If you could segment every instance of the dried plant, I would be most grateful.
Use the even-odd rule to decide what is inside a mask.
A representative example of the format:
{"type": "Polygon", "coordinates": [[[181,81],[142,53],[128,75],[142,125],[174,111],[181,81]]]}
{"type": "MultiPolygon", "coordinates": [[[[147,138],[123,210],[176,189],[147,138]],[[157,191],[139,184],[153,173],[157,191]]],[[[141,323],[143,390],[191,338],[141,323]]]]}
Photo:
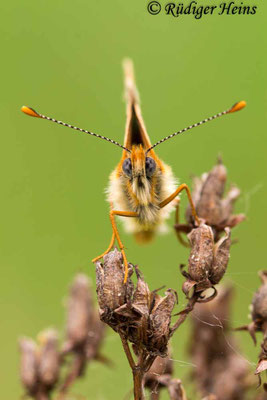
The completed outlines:
{"type": "Polygon", "coordinates": [[[152,365],[149,371],[145,374],[144,379],[144,387],[150,390],[150,394],[151,400],[156,400],[159,398],[161,389],[166,386],[164,383],[167,379],[171,378],[173,374],[173,362],[170,358],[168,350],[168,357],[163,357],[157,356],[152,365]]]}
{"type": "Polygon", "coordinates": [[[50,329],[40,333],[36,342],[28,338],[24,338],[20,339],[21,362],[20,374],[22,383],[27,394],[37,400],[47,400],[51,398],[51,394],[56,392],[59,398],[64,399],[71,385],[75,380],[83,375],[89,362],[95,360],[107,361],[100,353],[100,348],[104,338],[105,325],[100,320],[97,311],[94,306],[90,281],[85,274],[78,274],[75,278],[71,286],[67,304],[67,312],[66,337],[61,347],[59,346],[58,335],[55,330],[50,329]],[[69,357],[67,372],[63,375],[62,371],[69,357]]]}
{"type": "MultiPolygon", "coordinates": [[[[200,226],[192,230],[188,236],[191,246],[191,250],[189,260],[188,273],[182,272],[187,279],[183,286],[183,290],[187,297],[193,287],[197,293],[212,287],[220,282],[226,270],[228,262],[231,242],[231,233],[229,228],[225,228],[225,236],[220,239],[215,245],[214,240],[214,236],[211,227],[201,222],[200,226]]],[[[216,294],[215,289],[214,292],[216,294]]]]}
{"type": "Polygon", "coordinates": [[[164,297],[159,296],[155,291],[150,292],[147,284],[138,268],[134,267],[137,278],[137,284],[135,288],[131,278],[133,271],[133,267],[128,268],[130,272],[126,284],[123,283],[124,275],[121,254],[116,249],[105,256],[103,264],[97,263],[96,267],[97,285],[97,293],[100,309],[100,319],[105,322],[113,329],[125,337],[134,344],[137,352],[142,348],[148,353],[161,356],[166,356],[169,337],[169,330],[172,311],[177,300],[177,294],[169,288],[166,292],[164,297]]]}
{"type": "MultiPolygon", "coordinates": [[[[256,332],[262,332],[263,338],[261,345],[261,351],[259,355],[259,359],[257,367],[255,372],[259,377],[262,372],[267,370],[267,270],[263,271],[259,271],[259,275],[262,283],[259,289],[254,295],[251,306],[251,314],[252,322],[249,324],[236,329],[237,330],[247,330],[250,334],[256,346],[256,332]]],[[[266,391],[267,391],[266,385],[264,386],[266,391]]]]}
{"type": "MultiPolygon", "coordinates": [[[[182,274],[186,278],[182,288],[187,300],[187,306],[175,315],[174,309],[179,300],[174,289],[167,289],[162,297],[159,293],[160,289],[151,291],[148,285],[137,266],[128,263],[128,275],[125,283],[125,267],[122,253],[115,249],[104,256],[103,263],[96,262],[96,281],[100,320],[94,306],[90,283],[85,275],[77,275],[71,288],[67,306],[66,338],[60,347],[56,332],[48,331],[40,336],[39,345],[30,339],[22,339],[20,343],[21,353],[21,379],[27,394],[38,400],[46,400],[56,393],[61,400],[65,398],[72,383],[83,375],[89,362],[93,360],[109,361],[99,353],[104,335],[104,324],[108,325],[119,335],[133,375],[133,392],[135,400],[145,400],[145,388],[150,389],[150,400],[159,400],[163,388],[167,391],[171,400],[186,400],[186,394],[181,381],[174,376],[173,363],[170,354],[170,339],[189,315],[193,315],[193,330],[191,344],[191,353],[195,365],[194,378],[203,400],[242,400],[253,382],[250,377],[248,364],[239,354],[239,350],[229,324],[230,302],[232,289],[221,289],[218,297],[215,286],[221,281],[227,268],[231,245],[231,229],[245,218],[243,214],[233,215],[233,206],[240,192],[236,186],[232,186],[227,195],[223,198],[226,180],[226,170],[220,160],[211,172],[195,179],[193,197],[200,220],[198,226],[193,225],[191,213],[188,208],[186,215],[187,224],[177,223],[175,227],[179,239],[183,242],[182,232],[187,233],[190,250],[187,271],[182,266],[182,274]],[[68,359],[68,372],[62,375],[62,368],[68,359]],[[207,294],[208,289],[213,289],[212,295],[207,294]]],[[[257,373],[267,369],[266,272],[261,275],[263,284],[253,299],[252,324],[241,328],[249,331],[255,339],[255,331],[262,331],[264,336],[257,373]]],[[[264,392],[254,400],[265,400],[264,392]]]]}
{"type": "Polygon", "coordinates": [[[53,390],[58,381],[60,365],[60,357],[58,349],[58,336],[56,331],[52,330],[46,330],[39,335],[39,345],[30,339],[26,338],[20,339],[21,361],[21,380],[27,392],[27,394],[38,400],[44,400],[49,399],[51,391],[53,390]]]}
{"type": "Polygon", "coordinates": [[[153,363],[149,371],[145,374],[144,379],[144,387],[150,389],[150,396],[151,400],[158,400],[160,397],[160,393],[163,388],[167,389],[171,400],[187,400],[186,395],[181,380],[173,378],[173,363],[172,359],[168,356],[164,358],[158,356],[153,363]]]}
{"type": "Polygon", "coordinates": [[[191,316],[193,324],[192,335],[190,341],[190,353],[195,367],[193,372],[194,376],[194,380],[202,396],[215,395],[217,400],[243,400],[247,391],[253,382],[250,377],[250,368],[245,358],[241,356],[230,325],[230,313],[233,291],[233,287],[221,287],[216,298],[211,302],[207,304],[197,304],[191,316]]]}
{"type": "MultiPolygon", "coordinates": [[[[171,326],[171,320],[172,312],[177,301],[177,293],[171,289],[166,290],[165,297],[161,297],[156,291],[150,291],[140,272],[136,266],[129,265],[128,281],[124,284],[124,271],[122,254],[116,249],[105,256],[103,264],[99,262],[96,265],[97,293],[101,320],[108,324],[112,329],[120,335],[124,349],[133,373],[135,399],[140,400],[144,398],[143,385],[144,376],[149,370],[157,357],[167,357],[169,340],[174,333],[183,322],[188,314],[197,302],[210,301],[214,295],[207,299],[203,299],[202,292],[210,286],[202,284],[210,277],[216,276],[218,282],[223,274],[218,271],[218,267],[226,268],[230,244],[229,239],[230,233],[214,251],[214,243],[210,240],[211,250],[211,256],[208,264],[206,260],[207,250],[203,243],[208,241],[202,229],[211,231],[205,224],[195,229],[197,246],[193,246],[189,259],[189,268],[191,265],[197,283],[192,286],[193,292],[185,309],[179,313],[177,321],[171,326]],[[136,362],[129,346],[129,342],[133,344],[133,351],[137,358],[136,362]],[[134,270],[137,278],[137,283],[135,287],[132,278],[134,270]],[[209,275],[202,267],[209,264],[209,275]]],[[[164,377],[160,382],[170,389],[174,383],[170,377],[164,377]]]]}
{"type": "Polygon", "coordinates": [[[99,350],[104,336],[104,325],[100,320],[94,305],[91,284],[87,276],[82,273],[76,276],[70,289],[70,293],[67,304],[67,313],[66,338],[63,344],[61,352],[62,356],[72,355],[72,361],[67,374],[59,390],[62,398],[72,383],[79,377],[83,376],[88,362],[94,359],[101,359],[99,350]]]}
{"type": "MultiPolygon", "coordinates": [[[[205,173],[200,177],[194,177],[193,184],[192,198],[195,205],[198,216],[205,221],[204,222],[212,228],[215,242],[217,242],[226,227],[233,228],[245,219],[245,214],[240,214],[234,215],[233,212],[234,204],[240,193],[238,186],[232,185],[225,197],[223,197],[227,178],[227,171],[220,158],[218,162],[209,173],[205,173]]],[[[187,208],[185,217],[186,217],[187,224],[180,224],[178,220],[174,228],[179,236],[181,232],[188,233],[194,228],[193,219],[190,208],[187,208]]]]}
{"type": "Polygon", "coordinates": [[[129,266],[128,282],[124,283],[124,271],[122,254],[116,249],[104,256],[104,263],[96,262],[97,293],[100,310],[100,318],[120,335],[124,349],[133,373],[135,399],[144,399],[143,384],[143,379],[145,374],[149,369],[157,356],[166,357],[168,350],[168,343],[171,331],[170,324],[172,311],[177,301],[177,295],[173,290],[169,289],[165,292],[165,297],[162,297],[154,291],[150,291],[140,272],[137,267],[129,266]],[[134,345],[133,349],[138,361],[135,361],[129,346],[128,341],[134,345]],[[133,271],[134,269],[137,277],[137,283],[135,288],[132,279],[133,271]]]}

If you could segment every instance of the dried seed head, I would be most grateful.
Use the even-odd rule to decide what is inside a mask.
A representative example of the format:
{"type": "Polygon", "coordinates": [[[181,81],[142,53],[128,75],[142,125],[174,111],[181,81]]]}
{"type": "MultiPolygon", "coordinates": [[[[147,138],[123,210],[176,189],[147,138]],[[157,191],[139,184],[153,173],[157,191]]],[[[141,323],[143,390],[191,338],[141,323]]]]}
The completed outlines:
{"type": "Polygon", "coordinates": [[[130,279],[132,272],[132,268],[130,265],[127,283],[124,285],[124,271],[121,253],[116,249],[104,256],[104,263],[96,263],[96,273],[97,293],[101,316],[104,320],[105,316],[103,314],[107,314],[115,310],[119,307],[128,302],[132,295],[133,291],[133,285],[130,279]]]}
{"type": "Polygon", "coordinates": [[[261,344],[261,351],[259,355],[259,361],[255,373],[259,374],[267,369],[267,271],[260,271],[259,274],[262,284],[258,290],[255,294],[252,303],[252,317],[254,325],[254,330],[262,331],[263,335],[263,340],[261,344]]]}
{"type": "Polygon", "coordinates": [[[176,294],[173,290],[169,289],[165,292],[165,297],[161,297],[153,292],[150,292],[147,285],[144,281],[142,275],[138,272],[138,283],[133,297],[133,301],[127,308],[132,314],[129,320],[128,339],[137,345],[145,347],[148,352],[161,356],[166,357],[169,338],[171,317],[172,311],[177,300],[176,294]],[[138,312],[138,316],[136,316],[135,312],[138,312]],[[143,307],[139,307],[141,303],[143,307]],[[139,294],[135,296],[137,292],[139,294]]]}
{"type": "Polygon", "coordinates": [[[137,277],[137,283],[131,299],[125,304],[116,310],[116,314],[122,318],[126,318],[127,320],[125,327],[128,331],[128,338],[132,343],[136,344],[136,348],[137,354],[140,344],[145,344],[148,342],[149,316],[151,308],[155,302],[160,296],[156,295],[155,293],[151,293],[146,282],[145,282],[141,273],[136,266],[135,270],[137,277]]]}
{"type": "Polygon", "coordinates": [[[263,334],[264,332],[264,337],[262,342],[261,345],[261,351],[259,355],[259,360],[256,369],[255,374],[258,375],[267,370],[267,322],[264,322],[261,327],[263,334]]]}
{"type": "Polygon", "coordinates": [[[229,190],[225,198],[223,199],[222,199],[221,203],[223,214],[223,220],[228,220],[232,213],[234,208],[234,204],[240,195],[240,190],[237,186],[233,185],[231,185],[229,190]]]}
{"type": "Polygon", "coordinates": [[[260,374],[265,371],[267,370],[267,336],[262,343],[261,346],[261,352],[259,356],[259,361],[256,368],[255,374],[260,374]]]}
{"type": "Polygon", "coordinates": [[[94,316],[94,311],[93,298],[91,288],[91,283],[86,275],[82,274],[78,274],[75,278],[73,283],[71,287],[67,307],[67,341],[70,347],[73,348],[80,345],[86,341],[88,334],[88,332],[94,316]]]}
{"type": "Polygon", "coordinates": [[[141,347],[145,348],[149,353],[162,356],[166,356],[168,340],[169,340],[171,315],[174,306],[176,302],[176,294],[171,289],[167,290],[163,298],[154,292],[150,291],[139,270],[135,267],[137,278],[136,289],[131,281],[131,277],[133,270],[130,265],[128,279],[125,285],[123,282],[124,272],[121,255],[116,249],[105,256],[103,265],[99,263],[96,264],[97,285],[97,292],[100,309],[100,318],[117,332],[136,345],[136,351],[141,347]]]}
{"type": "Polygon", "coordinates": [[[227,267],[230,254],[229,255],[231,243],[231,232],[229,228],[225,228],[225,230],[226,236],[223,237],[215,244],[214,249],[214,255],[212,267],[210,273],[210,281],[214,284],[215,284],[219,283],[223,276],[225,272],[227,267]]]}
{"type": "Polygon", "coordinates": [[[192,361],[195,365],[194,372],[195,379],[202,396],[207,396],[211,393],[217,396],[217,400],[243,400],[248,387],[248,378],[250,375],[250,370],[245,359],[240,356],[229,322],[232,297],[232,288],[219,288],[217,297],[210,303],[196,305],[192,314],[193,328],[193,334],[191,338],[191,353],[192,361]]]}
{"type": "Polygon", "coordinates": [[[196,209],[199,216],[204,219],[210,225],[219,225],[222,220],[222,210],[221,199],[223,195],[227,176],[226,169],[222,163],[218,163],[206,177],[202,184],[201,193],[198,201],[196,205],[196,209]]]}
{"type": "Polygon", "coordinates": [[[252,313],[251,311],[252,322],[248,325],[237,328],[237,330],[247,330],[250,334],[253,340],[256,346],[256,337],[255,332],[260,330],[263,334],[263,340],[261,344],[261,351],[259,355],[259,360],[256,369],[255,374],[259,374],[267,369],[267,271],[260,271],[259,274],[262,284],[258,290],[254,295],[252,302],[252,313]]]}
{"type": "Polygon", "coordinates": [[[99,313],[94,312],[94,318],[88,332],[87,340],[85,346],[86,357],[88,361],[99,357],[100,349],[103,343],[104,338],[105,334],[105,325],[99,318],[99,313]]]}
{"type": "Polygon", "coordinates": [[[21,354],[20,371],[20,375],[22,383],[25,388],[29,394],[33,393],[35,389],[38,380],[37,373],[37,347],[35,342],[31,339],[25,338],[21,338],[19,341],[19,345],[21,354]]]}
{"type": "Polygon", "coordinates": [[[38,339],[40,343],[39,353],[38,374],[39,379],[45,386],[51,387],[57,382],[59,374],[59,367],[60,367],[59,363],[58,340],[58,335],[55,330],[49,329],[39,334],[38,339]]]}
{"type": "Polygon", "coordinates": [[[184,271],[183,273],[187,278],[183,285],[183,291],[188,297],[190,292],[193,288],[197,292],[201,292],[220,282],[226,270],[229,258],[229,254],[231,242],[230,237],[230,228],[225,228],[226,236],[221,238],[215,245],[214,242],[214,237],[211,227],[201,222],[200,226],[192,230],[188,236],[192,247],[189,258],[188,275],[184,271]]]}
{"type": "Polygon", "coordinates": [[[198,228],[192,230],[188,237],[190,241],[192,247],[189,258],[189,266],[188,271],[192,279],[197,282],[208,279],[213,259],[213,235],[212,230],[209,226],[205,224],[201,224],[198,228]]]}
{"type": "MultiPolygon", "coordinates": [[[[223,197],[227,175],[226,169],[220,159],[217,164],[209,173],[205,173],[199,179],[198,177],[194,178],[192,196],[196,209],[197,213],[200,218],[204,219],[206,223],[212,227],[215,235],[215,240],[217,241],[221,232],[222,232],[226,226],[231,228],[235,226],[245,219],[244,214],[232,215],[235,201],[240,196],[240,191],[236,186],[232,185],[225,198],[223,197]]],[[[186,219],[191,229],[193,220],[190,207],[188,207],[186,213],[186,219]]],[[[184,225],[179,228],[179,224],[175,229],[185,230],[184,225]]]]}
{"type": "Polygon", "coordinates": [[[152,304],[151,303],[156,301],[156,299],[160,298],[156,294],[152,295],[147,284],[144,280],[142,275],[139,270],[136,267],[135,269],[137,277],[137,284],[134,292],[133,295],[132,307],[136,312],[142,314],[140,315],[148,316],[150,309],[152,304]]]}
{"type": "Polygon", "coordinates": [[[71,287],[67,307],[67,338],[59,352],[58,346],[58,336],[56,331],[52,329],[45,330],[38,335],[38,345],[33,340],[24,338],[20,340],[21,360],[21,380],[29,395],[37,399],[48,399],[58,382],[60,370],[66,360],[65,356],[71,354],[70,362],[64,380],[59,389],[62,398],[76,378],[82,376],[85,371],[87,362],[93,359],[108,363],[109,360],[100,354],[100,347],[103,341],[104,335],[105,325],[100,321],[98,313],[94,310],[90,282],[85,275],[79,274],[76,277],[71,287]]]}
{"type": "Polygon", "coordinates": [[[255,294],[252,301],[252,317],[253,321],[256,321],[261,323],[267,322],[267,271],[260,271],[259,275],[262,282],[262,284],[258,290],[255,294]]]}
{"type": "Polygon", "coordinates": [[[148,350],[161,354],[166,354],[168,345],[170,328],[171,318],[172,311],[175,305],[177,298],[177,294],[171,289],[169,289],[165,292],[166,296],[158,301],[153,308],[150,313],[149,324],[150,330],[149,335],[150,339],[147,344],[148,350]]]}

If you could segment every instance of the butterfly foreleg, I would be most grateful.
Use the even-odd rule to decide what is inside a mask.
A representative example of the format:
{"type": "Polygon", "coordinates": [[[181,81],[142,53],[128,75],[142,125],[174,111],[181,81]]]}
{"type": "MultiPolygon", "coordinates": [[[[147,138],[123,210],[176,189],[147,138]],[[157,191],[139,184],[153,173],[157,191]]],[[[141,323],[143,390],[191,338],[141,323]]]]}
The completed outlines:
{"type": "Polygon", "coordinates": [[[190,247],[190,245],[188,241],[184,240],[183,236],[182,236],[181,232],[178,228],[180,221],[180,199],[176,199],[178,200],[176,204],[175,215],[175,223],[174,228],[178,241],[185,247],[190,247]]]}
{"type": "Polygon", "coordinates": [[[111,241],[107,249],[104,253],[97,257],[92,260],[92,262],[95,262],[101,258],[105,255],[112,249],[114,245],[115,239],[116,238],[123,257],[123,259],[125,270],[124,283],[126,283],[128,275],[128,264],[126,256],[124,249],[124,246],[120,238],[120,237],[116,223],[115,218],[116,214],[117,216],[128,217],[136,217],[139,215],[135,212],[111,210],[110,211],[109,215],[113,231],[111,241]]]}
{"type": "Polygon", "coordinates": [[[196,211],[192,198],[189,187],[188,188],[187,184],[182,184],[176,189],[177,190],[159,204],[159,207],[162,208],[164,207],[172,201],[178,196],[181,191],[185,190],[189,201],[192,213],[193,216],[196,224],[199,225],[200,222],[198,217],[196,211]]]}

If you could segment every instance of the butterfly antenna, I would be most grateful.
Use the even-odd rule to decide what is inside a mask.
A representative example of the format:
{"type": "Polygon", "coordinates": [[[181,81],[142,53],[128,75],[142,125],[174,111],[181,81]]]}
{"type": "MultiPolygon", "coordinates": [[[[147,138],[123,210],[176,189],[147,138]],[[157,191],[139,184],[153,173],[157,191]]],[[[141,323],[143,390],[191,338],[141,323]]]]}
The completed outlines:
{"type": "Polygon", "coordinates": [[[245,101],[241,101],[236,103],[229,109],[212,116],[192,125],[189,126],[164,138],[155,143],[155,144],[148,149],[146,153],[147,153],[154,148],[160,144],[174,137],[191,129],[199,126],[207,122],[211,121],[224,115],[238,111],[242,109],[246,106],[246,102],[245,101]]]}
{"type": "Polygon", "coordinates": [[[96,137],[107,141],[127,151],[127,153],[131,151],[116,141],[113,140],[104,136],[91,132],[87,130],[83,129],[77,127],[63,122],[47,116],[41,114],[29,107],[25,106],[24,105],[21,109],[22,112],[30,116],[40,118],[57,123],[58,124],[62,125],[80,132],[82,132],[96,137]]]}

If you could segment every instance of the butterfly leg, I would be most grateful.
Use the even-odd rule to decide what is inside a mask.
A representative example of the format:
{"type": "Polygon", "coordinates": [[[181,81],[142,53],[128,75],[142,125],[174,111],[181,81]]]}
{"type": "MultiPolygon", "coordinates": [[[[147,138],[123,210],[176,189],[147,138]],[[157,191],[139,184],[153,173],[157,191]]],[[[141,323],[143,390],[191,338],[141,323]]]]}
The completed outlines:
{"type": "Polygon", "coordinates": [[[116,238],[123,257],[123,259],[125,270],[124,283],[126,283],[128,275],[128,264],[126,256],[124,249],[124,245],[122,243],[117,227],[115,219],[115,216],[132,217],[136,217],[139,215],[135,212],[121,211],[114,210],[111,210],[109,214],[113,232],[111,241],[109,245],[107,250],[104,253],[97,257],[92,260],[92,262],[95,262],[101,258],[105,255],[111,250],[114,245],[115,238],[116,238]]]}
{"type": "Polygon", "coordinates": [[[115,239],[115,235],[114,231],[113,231],[111,240],[109,245],[106,251],[100,255],[96,257],[93,259],[92,260],[93,264],[94,263],[100,259],[104,257],[103,256],[110,252],[114,245],[115,239]]]}
{"type": "Polygon", "coordinates": [[[182,235],[180,230],[175,228],[177,227],[180,221],[179,215],[180,207],[180,200],[179,198],[176,205],[175,214],[175,224],[174,228],[178,241],[185,247],[190,247],[190,244],[185,240],[184,239],[182,235]]]}
{"type": "Polygon", "coordinates": [[[173,193],[167,198],[159,204],[159,207],[162,208],[164,207],[176,198],[181,191],[185,190],[187,194],[190,205],[191,206],[192,214],[197,225],[199,225],[200,222],[198,217],[196,211],[189,188],[186,184],[182,184],[176,189],[177,190],[173,193]]]}

